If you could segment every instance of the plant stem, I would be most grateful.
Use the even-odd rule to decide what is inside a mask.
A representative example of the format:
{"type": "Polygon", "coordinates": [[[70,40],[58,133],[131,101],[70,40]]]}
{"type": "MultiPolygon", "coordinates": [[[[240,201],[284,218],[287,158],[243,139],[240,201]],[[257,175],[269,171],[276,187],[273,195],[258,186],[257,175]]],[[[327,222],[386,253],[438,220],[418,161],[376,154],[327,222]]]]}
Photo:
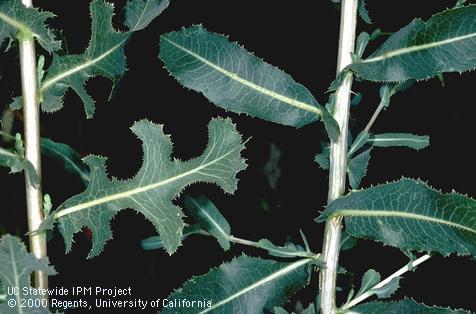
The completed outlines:
{"type": "MultiPolygon", "coordinates": [[[[330,154],[329,189],[328,200],[330,202],[342,196],[345,190],[347,163],[347,143],[349,112],[352,80],[352,74],[349,72],[336,92],[334,116],[340,127],[340,135],[338,141],[331,141],[330,154]]],[[[329,314],[333,313],[336,307],[335,302],[335,293],[342,224],[341,225],[342,217],[335,217],[327,220],[326,222],[322,255],[323,254],[325,266],[320,273],[320,311],[324,314],[329,314]]],[[[358,0],[342,0],[341,5],[341,14],[339,44],[337,68],[338,73],[353,61],[351,55],[354,50],[357,15],[358,0]]]]}
{"type": "Polygon", "coordinates": [[[379,115],[385,106],[384,102],[382,101],[380,101],[380,102],[366,126],[363,132],[368,132],[373,125],[379,115]]]}
{"type": "Polygon", "coordinates": [[[343,306],[340,310],[344,311],[351,308],[374,294],[372,291],[373,290],[381,288],[388,284],[392,279],[399,277],[403,274],[411,270],[415,267],[419,265],[429,259],[432,255],[426,254],[409,263],[391,275],[374,286],[366,292],[351,301],[343,306]]]}
{"type": "MultiPolygon", "coordinates": [[[[33,231],[37,230],[44,219],[44,214],[42,208],[41,171],[41,160],[39,134],[39,107],[37,95],[37,76],[36,59],[34,39],[32,35],[28,36],[20,36],[20,58],[24,122],[25,157],[34,167],[40,183],[36,188],[31,184],[29,176],[25,172],[25,178],[27,209],[30,251],[37,258],[43,258],[47,256],[46,247],[46,239],[44,233],[38,233],[32,234],[33,231]]],[[[34,272],[34,287],[41,288],[47,289],[48,285],[48,276],[43,272],[34,272]]],[[[32,6],[32,0],[22,0],[23,4],[28,7],[32,6]]]]}

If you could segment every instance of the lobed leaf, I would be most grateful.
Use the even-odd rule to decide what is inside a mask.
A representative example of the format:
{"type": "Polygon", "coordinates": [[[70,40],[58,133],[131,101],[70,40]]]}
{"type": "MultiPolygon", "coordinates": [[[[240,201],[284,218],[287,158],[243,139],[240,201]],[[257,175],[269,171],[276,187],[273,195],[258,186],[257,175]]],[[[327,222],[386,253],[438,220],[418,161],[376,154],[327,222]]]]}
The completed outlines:
{"type": "Polygon", "coordinates": [[[35,271],[42,271],[49,275],[53,275],[57,273],[49,263],[48,258],[39,259],[28,253],[24,244],[17,238],[8,234],[0,237],[0,285],[3,289],[10,288],[17,288],[19,293],[16,295],[6,295],[7,302],[0,305],[0,313],[5,314],[18,314],[16,313],[30,314],[34,313],[37,314],[50,313],[47,308],[26,307],[22,307],[22,301],[23,299],[28,305],[31,299],[34,305],[35,300],[41,300],[41,296],[37,296],[31,293],[25,294],[23,288],[31,288],[31,274],[35,271]],[[14,299],[15,306],[8,306],[13,303],[8,303],[9,299],[14,299]]]}
{"type": "Polygon", "coordinates": [[[476,69],[476,4],[447,10],[433,16],[426,22],[416,18],[411,23],[392,35],[385,43],[366,59],[352,64],[348,68],[364,79],[375,81],[399,82],[411,79],[421,80],[430,78],[444,72],[460,72],[476,69]]]}
{"type": "Polygon", "coordinates": [[[236,130],[235,125],[228,119],[212,119],[209,125],[209,144],[202,155],[185,162],[175,159],[171,160],[172,143],[169,137],[164,134],[161,126],[145,120],[135,123],[131,129],[142,142],[144,157],[143,164],[136,176],[128,180],[108,179],[105,167],[106,158],[94,156],[90,156],[84,159],[91,172],[90,181],[85,191],[67,200],[47,219],[42,228],[51,228],[55,218],[59,220],[59,229],[65,240],[67,251],[71,250],[74,234],[85,226],[91,229],[93,236],[93,243],[89,258],[98,255],[112,235],[109,225],[110,220],[123,208],[132,208],[141,213],[152,223],[160,235],[167,253],[172,254],[180,244],[182,233],[184,226],[181,209],[172,203],[185,187],[196,182],[206,182],[218,184],[226,193],[233,193],[237,187],[236,174],[247,167],[240,154],[244,147],[240,134],[236,130]]]}
{"type": "Polygon", "coordinates": [[[39,89],[42,103],[42,109],[47,112],[53,112],[62,108],[63,98],[67,89],[72,88],[79,96],[84,104],[86,117],[91,119],[95,110],[95,102],[85,89],[86,80],[96,76],[102,76],[108,78],[115,84],[124,74],[126,70],[126,60],[124,52],[124,45],[133,33],[144,28],[167,7],[169,1],[139,0],[130,0],[127,4],[125,25],[130,27],[128,32],[123,33],[114,29],[112,25],[112,18],[114,14],[114,8],[113,4],[100,0],[93,0],[90,5],[90,11],[92,22],[91,38],[88,46],[82,54],[72,55],[62,55],[54,54],[52,63],[48,69],[47,74],[39,89]]]}
{"type": "Polygon", "coordinates": [[[55,39],[50,29],[45,24],[46,20],[55,16],[53,13],[41,11],[36,8],[31,7],[29,8],[25,7],[20,0],[0,0],[0,43],[1,45],[6,38],[15,38],[27,35],[33,35],[34,37],[42,47],[50,53],[57,50],[61,47],[61,42],[56,40],[55,39]]]}
{"type": "Polygon", "coordinates": [[[230,247],[231,228],[227,221],[210,200],[206,196],[202,196],[194,198],[186,195],[184,202],[185,207],[199,224],[205,230],[215,237],[222,248],[227,251],[230,247]]]}
{"type": "MultiPolygon", "coordinates": [[[[211,306],[202,308],[196,307],[186,309],[188,313],[262,313],[266,310],[271,311],[275,307],[287,301],[290,296],[300,289],[308,284],[313,259],[303,259],[290,263],[286,263],[246,256],[242,255],[228,263],[224,263],[220,267],[212,269],[206,274],[198,277],[194,277],[184,284],[184,286],[166,298],[170,301],[182,299],[193,300],[211,300],[211,306]]],[[[163,309],[162,313],[175,313],[175,309],[169,307],[163,309]]]]}
{"type": "Polygon", "coordinates": [[[356,237],[372,239],[399,248],[403,251],[413,250],[430,252],[435,251],[443,255],[448,255],[453,253],[476,256],[476,201],[453,192],[445,194],[432,189],[422,182],[405,178],[398,181],[355,192],[351,192],[348,196],[338,199],[330,204],[317,220],[321,221],[333,216],[343,216],[345,220],[346,231],[356,237]]]}
{"type": "Polygon", "coordinates": [[[389,302],[375,301],[359,305],[345,313],[362,314],[379,314],[383,313],[394,314],[469,314],[470,312],[463,310],[453,310],[448,308],[434,307],[436,306],[431,307],[418,303],[413,300],[409,299],[404,299],[404,300],[393,302],[389,302]]]}
{"type": "Polygon", "coordinates": [[[210,32],[200,25],[196,25],[182,30],[162,35],[160,41],[160,56],[169,72],[184,86],[201,93],[216,105],[225,109],[238,113],[243,113],[269,121],[296,127],[300,127],[318,120],[321,116],[330,136],[334,139],[339,135],[339,127],[328,111],[320,105],[306,88],[293,80],[290,76],[277,68],[261,60],[237,44],[229,42],[226,36],[210,32]]]}

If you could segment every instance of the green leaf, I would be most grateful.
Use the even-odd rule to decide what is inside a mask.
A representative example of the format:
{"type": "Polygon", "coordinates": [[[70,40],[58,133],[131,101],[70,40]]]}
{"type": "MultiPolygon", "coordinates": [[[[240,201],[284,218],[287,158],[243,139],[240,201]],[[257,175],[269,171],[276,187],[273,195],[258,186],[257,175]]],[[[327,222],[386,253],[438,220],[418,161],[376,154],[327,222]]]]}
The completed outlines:
{"type": "Polygon", "coordinates": [[[386,84],[382,85],[379,91],[379,92],[381,98],[381,102],[384,106],[384,108],[387,108],[390,104],[391,97],[400,91],[404,91],[411,87],[415,82],[415,80],[407,80],[402,82],[391,84],[386,84]]]}
{"type": "Polygon", "coordinates": [[[206,196],[202,196],[194,198],[186,195],[184,202],[184,206],[201,226],[205,230],[215,237],[222,248],[226,251],[230,248],[230,244],[231,228],[227,221],[218,210],[215,206],[206,196]]]}
{"type": "Polygon", "coordinates": [[[29,177],[30,181],[34,187],[37,187],[39,183],[39,179],[36,173],[35,169],[32,164],[21,155],[16,152],[8,150],[4,148],[0,147],[0,166],[10,167],[10,173],[17,173],[25,170],[29,177]]]}
{"type": "Polygon", "coordinates": [[[141,30],[148,26],[152,21],[154,19],[164,11],[169,5],[169,0],[129,0],[125,9],[125,25],[128,27],[130,31],[136,31],[141,30]]]}
{"type": "Polygon", "coordinates": [[[365,79],[375,81],[398,82],[410,79],[423,80],[437,75],[444,72],[460,72],[476,69],[476,55],[475,42],[476,32],[474,28],[474,21],[476,17],[476,5],[469,5],[463,7],[447,10],[432,17],[426,22],[416,19],[389,38],[383,45],[367,58],[359,62],[353,64],[348,67],[359,76],[365,79]]]}
{"type": "Polygon", "coordinates": [[[68,145],[61,143],[55,142],[50,139],[46,138],[41,138],[40,140],[41,150],[44,155],[58,160],[63,163],[65,169],[70,172],[74,174],[79,176],[83,183],[86,184],[90,181],[90,177],[89,170],[85,164],[81,160],[78,153],[72,148],[68,145]]]}
{"type": "Polygon", "coordinates": [[[361,284],[360,288],[355,296],[356,298],[369,290],[374,286],[380,282],[381,278],[380,274],[376,271],[373,269],[368,269],[370,270],[366,271],[362,278],[361,284]]]}
{"type": "Polygon", "coordinates": [[[453,192],[445,194],[432,189],[422,182],[405,178],[398,181],[351,193],[347,196],[331,203],[326,209],[318,220],[321,221],[334,216],[344,216],[347,233],[357,237],[373,239],[400,248],[403,252],[412,250],[429,252],[436,251],[444,255],[455,254],[476,256],[476,201],[453,192]]]}
{"type": "Polygon", "coordinates": [[[289,258],[294,258],[299,256],[304,257],[308,257],[311,255],[307,252],[301,247],[293,243],[286,243],[285,246],[277,246],[273,244],[270,240],[266,239],[262,239],[257,242],[257,246],[268,251],[271,256],[289,258]]]}
{"type": "Polygon", "coordinates": [[[288,312],[284,309],[280,307],[274,307],[273,312],[275,314],[288,314],[288,312]]]}
{"type": "Polygon", "coordinates": [[[353,189],[357,189],[360,185],[362,178],[365,177],[370,159],[370,153],[373,148],[369,148],[352,158],[348,163],[348,168],[347,170],[350,184],[353,189]]]}
{"type": "Polygon", "coordinates": [[[209,32],[199,24],[180,31],[172,32],[161,36],[160,45],[160,56],[169,72],[184,86],[201,93],[216,105],[228,110],[238,113],[245,113],[265,120],[296,127],[300,127],[313,122],[321,117],[332,137],[338,136],[338,126],[327,110],[320,105],[306,88],[293,80],[290,76],[277,68],[261,60],[237,44],[229,42],[226,36],[209,32]]]}
{"type": "Polygon", "coordinates": [[[24,307],[20,307],[24,299],[27,305],[30,300],[41,300],[41,296],[32,295],[31,293],[25,294],[23,288],[31,288],[31,274],[35,271],[43,271],[48,275],[52,275],[56,274],[54,267],[50,266],[47,258],[39,259],[28,253],[23,243],[16,237],[9,235],[5,235],[0,238],[0,284],[4,289],[9,288],[17,288],[19,293],[16,295],[6,295],[7,304],[0,304],[0,313],[5,314],[10,314],[19,313],[28,314],[33,313],[37,314],[42,313],[49,313],[48,308],[24,307]],[[8,302],[11,298],[15,304],[13,307],[10,307],[8,302]]]}
{"type": "Polygon", "coordinates": [[[142,29],[167,6],[168,1],[154,1],[130,0],[126,9],[126,26],[133,26],[129,32],[120,32],[115,30],[112,25],[112,18],[114,14],[114,8],[113,4],[100,0],[93,0],[90,5],[90,12],[92,20],[91,38],[88,46],[82,54],[74,55],[62,55],[54,54],[52,63],[45,78],[40,87],[40,93],[42,104],[42,109],[47,112],[53,112],[62,108],[63,98],[67,89],[72,88],[79,96],[84,104],[86,117],[91,119],[95,110],[95,102],[85,89],[85,82],[94,76],[102,76],[111,80],[114,84],[124,75],[126,68],[126,60],[123,47],[134,31],[142,29]]]}
{"type": "MultiPolygon", "coordinates": [[[[167,300],[177,300],[182,299],[211,301],[210,306],[188,308],[186,313],[261,313],[266,310],[271,311],[275,307],[287,301],[290,296],[303,287],[307,285],[309,281],[312,259],[302,259],[292,263],[286,263],[245,256],[241,256],[231,261],[211,270],[207,274],[190,279],[184,286],[170,295],[167,300]]],[[[176,309],[168,307],[163,309],[163,313],[175,313],[176,309]]]]}
{"type": "Polygon", "coordinates": [[[363,304],[357,306],[346,313],[365,314],[379,314],[383,313],[392,314],[469,314],[470,312],[462,310],[452,310],[448,308],[434,307],[430,307],[423,304],[418,303],[413,300],[409,299],[404,299],[404,300],[393,302],[388,302],[376,301],[363,304]]]}
{"type": "Polygon", "coordinates": [[[389,298],[397,291],[400,286],[399,287],[399,282],[401,277],[395,277],[387,283],[387,284],[380,288],[371,289],[369,292],[376,295],[379,299],[384,298],[389,298]]]}
{"type": "Polygon", "coordinates": [[[330,166],[330,144],[327,142],[321,142],[321,152],[320,154],[316,154],[314,160],[319,165],[321,169],[326,170],[328,170],[330,166]]]}
{"type": "Polygon", "coordinates": [[[24,6],[20,0],[4,0],[0,2],[0,43],[1,45],[6,38],[20,38],[23,36],[33,36],[43,48],[49,52],[56,51],[61,47],[61,41],[56,41],[50,29],[45,24],[46,20],[55,16],[53,13],[40,11],[35,8],[28,8],[24,6]]]}
{"type": "Polygon", "coordinates": [[[359,15],[365,23],[370,24],[372,24],[371,18],[370,18],[368,10],[367,11],[365,0],[359,0],[358,7],[358,11],[359,15]]]}
{"type": "Polygon", "coordinates": [[[463,6],[464,4],[467,0],[457,0],[457,1],[454,6],[454,8],[457,8],[463,6]]]}
{"type": "Polygon", "coordinates": [[[64,202],[44,224],[43,229],[52,227],[54,219],[58,219],[60,231],[65,239],[67,251],[71,250],[74,234],[86,226],[93,232],[93,243],[89,258],[98,255],[112,235],[109,225],[110,220],[123,208],[132,208],[141,213],[151,221],[160,235],[167,253],[172,254],[179,246],[184,226],[181,209],[172,203],[178,194],[187,186],[196,182],[206,182],[218,184],[226,193],[233,193],[237,187],[236,173],[246,168],[246,164],[239,154],[244,148],[241,137],[230,119],[212,119],[209,125],[209,144],[202,155],[185,162],[175,159],[171,160],[172,144],[170,137],[164,134],[161,126],[145,120],[135,123],[131,129],[136,136],[141,140],[144,153],[144,160],[141,168],[135,177],[128,180],[108,179],[105,167],[106,157],[89,156],[83,160],[91,169],[91,179],[86,190],[64,202]]]}
{"type": "Polygon", "coordinates": [[[412,148],[418,150],[425,148],[429,145],[429,136],[420,136],[412,134],[404,133],[385,133],[381,134],[373,134],[367,139],[367,143],[373,146],[380,147],[389,147],[402,146],[412,148]]]}
{"type": "MultiPolygon", "coordinates": [[[[164,248],[164,245],[162,240],[160,236],[152,236],[141,241],[141,246],[143,250],[155,250],[164,248]]],[[[191,235],[195,234],[199,234],[201,230],[202,230],[200,225],[198,224],[193,224],[195,225],[186,226],[183,231],[181,238],[181,242],[182,242],[191,235]]]]}
{"type": "Polygon", "coordinates": [[[302,311],[301,314],[317,314],[316,308],[313,303],[310,303],[309,306],[302,311]]]}
{"type": "Polygon", "coordinates": [[[365,131],[363,131],[357,135],[356,139],[353,142],[348,152],[348,158],[352,157],[352,155],[366,144],[370,134],[364,130],[365,131]]]}
{"type": "Polygon", "coordinates": [[[349,250],[353,248],[357,245],[358,241],[356,238],[348,234],[345,230],[342,230],[341,237],[340,249],[341,251],[345,251],[349,250]]]}

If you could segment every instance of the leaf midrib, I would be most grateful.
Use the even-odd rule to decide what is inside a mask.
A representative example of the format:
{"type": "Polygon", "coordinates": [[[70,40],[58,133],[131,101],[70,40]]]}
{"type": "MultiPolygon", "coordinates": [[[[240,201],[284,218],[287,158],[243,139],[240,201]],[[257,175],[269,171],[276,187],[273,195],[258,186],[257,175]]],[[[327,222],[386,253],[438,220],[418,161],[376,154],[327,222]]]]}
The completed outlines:
{"type": "Polygon", "coordinates": [[[206,65],[211,67],[217,71],[234,80],[258,92],[266,95],[270,97],[297,108],[308,111],[321,116],[323,115],[321,110],[318,108],[309,104],[287,97],[265,88],[245,79],[241,77],[236,73],[231,72],[217,65],[203,57],[188,49],[172,41],[164,36],[162,36],[162,39],[168,42],[172,45],[197,59],[206,65]]]}
{"type": "Polygon", "coordinates": [[[31,31],[26,25],[16,20],[11,18],[7,15],[2,12],[0,12],[0,19],[4,20],[6,23],[12,26],[17,29],[21,32],[26,32],[31,31]]]}
{"type": "Polygon", "coordinates": [[[214,220],[202,207],[195,199],[191,198],[190,199],[200,210],[206,217],[215,227],[222,235],[225,239],[229,240],[230,239],[230,235],[219,225],[219,223],[214,220]]]}
{"type": "Polygon", "coordinates": [[[417,51],[429,49],[453,43],[459,41],[465,40],[476,36],[476,32],[443,40],[425,44],[408,47],[397,49],[372,58],[366,59],[359,63],[369,63],[381,61],[417,51]]]}
{"type": "Polygon", "coordinates": [[[131,196],[151,190],[170,183],[195,173],[217,162],[226,157],[242,146],[239,145],[225,154],[205,164],[202,164],[199,166],[186,172],[180,174],[155,183],[142,187],[138,187],[122,192],[107,196],[101,198],[76,205],[59,211],[54,215],[54,219],[57,219],[66,215],[68,215],[81,210],[95,206],[112,201],[123,198],[131,197],[131,196]]]}
{"type": "Polygon", "coordinates": [[[59,74],[45,81],[41,87],[39,92],[43,92],[59,81],[63,80],[63,79],[73,75],[76,73],[94,65],[112,53],[128,40],[126,38],[118,44],[113,47],[97,57],[93,59],[89,59],[85,62],[81,64],[59,74]]]}
{"type": "Polygon", "coordinates": [[[252,290],[256,289],[258,287],[274,280],[285,275],[290,272],[296,269],[313,261],[313,259],[302,259],[291,264],[285,267],[278,270],[256,282],[246,287],[241,289],[223,300],[204,310],[205,311],[198,312],[201,314],[209,312],[223,305],[228,303],[252,290]]]}
{"type": "Polygon", "coordinates": [[[426,216],[419,214],[403,212],[396,211],[380,210],[358,210],[346,209],[342,209],[332,213],[331,217],[332,216],[357,217],[389,217],[408,218],[445,225],[460,229],[476,234],[476,229],[450,221],[428,216],[426,216]]]}

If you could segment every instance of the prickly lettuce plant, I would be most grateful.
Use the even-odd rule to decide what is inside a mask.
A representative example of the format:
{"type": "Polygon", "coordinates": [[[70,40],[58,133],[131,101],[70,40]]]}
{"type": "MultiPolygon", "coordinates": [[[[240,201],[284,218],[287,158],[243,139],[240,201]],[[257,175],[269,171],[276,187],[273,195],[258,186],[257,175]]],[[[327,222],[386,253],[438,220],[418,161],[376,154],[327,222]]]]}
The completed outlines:
{"type": "Polygon", "coordinates": [[[320,104],[309,90],[285,72],[261,59],[224,35],[212,32],[202,25],[195,25],[160,35],[160,60],[172,77],[185,87],[201,94],[218,107],[285,126],[299,128],[320,121],[328,138],[321,139],[321,152],[314,156],[315,166],[329,171],[328,204],[315,204],[324,209],[315,215],[317,223],[325,224],[322,249],[311,248],[303,231],[299,243],[276,244],[268,239],[249,240],[233,235],[233,228],[217,206],[206,196],[183,195],[183,207],[176,201],[191,184],[213,183],[227,194],[234,193],[239,186],[237,175],[248,167],[243,155],[246,141],[230,118],[209,118],[207,142],[199,155],[183,161],[174,156],[171,136],[164,131],[164,126],[144,119],[134,123],[130,129],[142,144],[142,164],[132,178],[123,180],[114,177],[106,171],[106,157],[90,155],[80,160],[79,154],[66,144],[40,137],[39,109],[52,114],[62,108],[68,89],[81,98],[87,118],[93,118],[97,104],[86,88],[87,81],[100,75],[111,81],[114,89],[126,72],[125,46],[133,34],[146,28],[169,6],[169,0],[129,0],[125,6],[121,31],[113,26],[115,7],[105,0],[92,0],[90,4],[91,34],[88,46],[79,54],[66,54],[46,21],[55,15],[37,9],[27,0],[0,0],[0,43],[8,41],[8,49],[19,49],[22,85],[22,94],[15,97],[9,108],[23,111],[24,135],[13,134],[6,123],[2,124],[3,145],[0,149],[0,163],[13,173],[23,171],[25,175],[30,255],[18,238],[5,234],[0,241],[0,313],[47,313],[51,310],[47,295],[8,294],[9,289],[48,288],[48,276],[57,273],[49,263],[46,250],[46,235],[57,227],[64,240],[67,252],[73,250],[74,236],[86,227],[91,233],[92,246],[88,258],[107,253],[107,244],[113,237],[110,225],[115,215],[125,209],[133,209],[152,223],[158,235],[142,240],[143,250],[163,249],[170,255],[176,252],[188,237],[199,236],[214,238],[225,252],[238,245],[250,247],[266,256],[238,255],[187,281],[165,299],[206,301],[184,309],[162,304],[165,313],[287,313],[283,306],[296,293],[319,280],[319,291],[311,291],[316,300],[299,311],[309,313],[468,313],[443,307],[426,305],[407,298],[388,301],[398,289],[401,277],[435,255],[448,256],[452,254],[473,259],[476,255],[476,200],[456,192],[442,193],[419,179],[403,178],[361,189],[374,150],[396,146],[420,150],[431,144],[428,136],[401,132],[373,133],[372,127],[379,115],[391,105],[391,97],[425,80],[451,72],[462,72],[476,69],[476,6],[459,1],[455,7],[436,14],[425,21],[416,19],[391,35],[373,53],[366,52],[367,44],[383,33],[356,35],[359,14],[365,23],[372,23],[364,0],[342,0],[338,73],[328,89],[328,103],[320,104]],[[337,304],[337,276],[348,271],[339,265],[339,252],[354,247],[359,237],[400,249],[411,260],[385,279],[374,268],[365,271],[359,289],[350,289],[345,302],[337,304]],[[53,206],[49,195],[42,195],[40,154],[59,160],[66,170],[78,176],[84,185],[84,191],[72,196],[58,206],[53,206]],[[349,128],[351,103],[359,103],[359,93],[351,100],[353,80],[371,81],[379,90],[381,100],[364,129],[349,128]],[[22,300],[40,305],[35,308],[21,308],[22,300]],[[184,222],[186,215],[193,223],[184,222]]]}

